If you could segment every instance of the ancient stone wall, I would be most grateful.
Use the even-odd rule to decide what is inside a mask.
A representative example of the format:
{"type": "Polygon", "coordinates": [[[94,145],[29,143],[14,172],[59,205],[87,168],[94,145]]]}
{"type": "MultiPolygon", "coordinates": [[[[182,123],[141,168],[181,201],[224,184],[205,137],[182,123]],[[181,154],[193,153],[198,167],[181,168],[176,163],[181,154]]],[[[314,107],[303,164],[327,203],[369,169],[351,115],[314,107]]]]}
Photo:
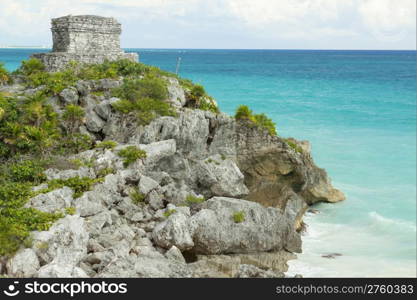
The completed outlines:
{"type": "Polygon", "coordinates": [[[57,71],[65,67],[71,61],[77,61],[83,63],[101,63],[106,60],[128,59],[134,61],[138,61],[138,55],[135,53],[126,53],[121,50],[120,45],[121,24],[117,22],[114,18],[108,18],[97,16],[85,15],[79,16],[68,16],[52,19],[53,50],[49,53],[34,54],[33,57],[40,59],[45,65],[48,71],[57,71]]]}

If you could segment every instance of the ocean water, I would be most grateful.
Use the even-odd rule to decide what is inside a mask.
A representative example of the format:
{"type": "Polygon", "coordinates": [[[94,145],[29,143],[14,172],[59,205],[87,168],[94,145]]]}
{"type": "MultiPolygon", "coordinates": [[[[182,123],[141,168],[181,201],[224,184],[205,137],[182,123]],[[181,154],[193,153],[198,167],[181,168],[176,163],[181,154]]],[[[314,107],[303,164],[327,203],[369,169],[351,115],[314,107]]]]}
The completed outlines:
{"type": "MultiPolygon", "coordinates": [[[[296,50],[203,50],[127,49],[139,52],[141,62],[155,65],[169,71],[175,71],[177,60],[181,56],[180,75],[204,85],[209,93],[216,98],[222,110],[232,115],[239,104],[248,104],[254,111],[267,113],[276,123],[279,135],[309,140],[312,144],[313,156],[317,164],[327,170],[335,186],[346,194],[348,200],[335,204],[321,204],[316,207],[321,213],[306,215],[307,231],[303,238],[303,253],[290,263],[289,275],[299,273],[307,277],[360,277],[383,276],[395,277],[416,276],[416,51],[318,51],[296,50]],[[322,258],[327,253],[342,253],[333,259],[322,258]]],[[[5,62],[7,68],[13,70],[33,52],[46,51],[31,49],[0,49],[0,61],[5,62]]]]}

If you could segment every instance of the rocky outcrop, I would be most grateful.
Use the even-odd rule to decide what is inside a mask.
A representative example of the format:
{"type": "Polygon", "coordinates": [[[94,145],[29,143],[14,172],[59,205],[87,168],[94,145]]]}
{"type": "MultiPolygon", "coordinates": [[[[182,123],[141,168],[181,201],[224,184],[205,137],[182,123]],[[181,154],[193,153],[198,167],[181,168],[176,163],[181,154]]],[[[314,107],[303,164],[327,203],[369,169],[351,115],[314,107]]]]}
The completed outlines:
{"type": "Polygon", "coordinates": [[[178,212],[173,214],[165,221],[157,225],[153,232],[153,238],[157,245],[164,248],[175,246],[182,250],[187,250],[191,249],[193,253],[200,254],[245,253],[254,253],[276,251],[285,249],[291,252],[300,252],[301,241],[299,235],[295,233],[292,222],[283,215],[279,209],[271,207],[266,208],[256,203],[245,200],[221,197],[214,197],[202,204],[199,212],[191,216],[178,212]],[[244,220],[238,223],[233,219],[234,213],[243,213],[244,220]]]}
{"type": "MultiPolygon", "coordinates": [[[[69,104],[81,105],[87,113],[77,130],[93,138],[96,142],[113,140],[119,143],[114,149],[92,149],[67,158],[90,163],[82,167],[63,170],[51,168],[44,172],[48,179],[66,179],[78,176],[94,179],[102,176],[101,181],[77,198],[68,186],[33,197],[26,205],[46,212],[64,212],[71,208],[76,214],[64,216],[47,231],[32,233],[33,246],[21,250],[7,261],[5,271],[9,276],[24,277],[36,276],[41,277],[283,277],[288,267],[286,262],[301,251],[300,231],[303,215],[310,205],[321,201],[334,202],[345,199],[341,192],[333,188],[325,171],[314,164],[308,142],[274,137],[256,127],[223,114],[186,108],[187,99],[177,79],[166,77],[169,94],[167,101],[176,109],[178,117],[158,117],[145,126],[138,126],[131,115],[121,115],[111,105],[120,99],[110,97],[110,90],[120,85],[120,80],[79,81],[76,85],[49,99],[58,114],[69,104]],[[134,146],[146,151],[146,157],[125,166],[118,152],[129,146],[134,146]],[[100,96],[94,95],[95,90],[103,92],[100,96]]],[[[39,192],[47,186],[42,185],[34,189],[39,192]]],[[[14,85],[10,90],[23,90],[14,85]]]]}

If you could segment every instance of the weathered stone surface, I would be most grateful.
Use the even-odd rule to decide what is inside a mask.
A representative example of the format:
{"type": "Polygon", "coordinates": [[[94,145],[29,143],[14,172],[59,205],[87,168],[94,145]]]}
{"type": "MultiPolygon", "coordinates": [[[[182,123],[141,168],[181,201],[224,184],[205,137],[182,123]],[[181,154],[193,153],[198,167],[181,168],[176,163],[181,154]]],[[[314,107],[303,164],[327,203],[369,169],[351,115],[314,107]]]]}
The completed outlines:
{"type": "Polygon", "coordinates": [[[192,248],[194,244],[192,236],[192,232],[190,230],[189,221],[186,215],[178,212],[171,215],[167,220],[163,222],[158,224],[153,231],[152,235],[155,243],[159,246],[167,249],[175,246],[182,251],[192,248]]]}
{"type": "Polygon", "coordinates": [[[24,206],[34,208],[44,212],[54,213],[53,212],[63,211],[64,209],[72,206],[73,196],[73,191],[68,187],[64,187],[44,194],[40,194],[30,199],[28,203],[24,206]]]}
{"type": "Polygon", "coordinates": [[[115,102],[119,101],[119,99],[114,97],[113,98],[106,100],[103,101],[98,104],[94,107],[94,111],[104,120],[108,120],[108,119],[110,116],[112,111],[112,107],[111,104],[115,102]]]}
{"type": "Polygon", "coordinates": [[[85,192],[80,198],[76,199],[75,199],[74,203],[78,213],[83,217],[92,216],[97,214],[105,210],[106,209],[104,205],[101,201],[97,199],[96,194],[97,193],[91,192],[85,192]]]}
{"type": "Polygon", "coordinates": [[[135,53],[124,53],[120,47],[120,40],[121,26],[115,19],[89,15],[73,16],[69,15],[61,18],[52,19],[53,49],[51,53],[44,53],[34,54],[33,57],[40,59],[45,65],[48,71],[57,71],[65,67],[69,62],[74,61],[85,63],[101,63],[105,60],[115,60],[124,58],[134,61],[138,61],[138,55],[135,53]]]}
{"type": "Polygon", "coordinates": [[[167,86],[169,99],[168,97],[167,102],[169,103],[175,107],[183,107],[186,103],[186,99],[185,94],[183,89],[176,78],[169,77],[165,77],[165,79],[168,83],[167,86]]]}
{"type": "Polygon", "coordinates": [[[145,195],[149,194],[152,190],[156,189],[159,185],[155,180],[146,176],[141,176],[138,187],[140,192],[144,194],[145,195]]]}
{"type": "Polygon", "coordinates": [[[174,213],[165,221],[157,225],[153,232],[153,237],[156,244],[167,249],[173,245],[182,250],[186,250],[192,248],[192,252],[206,254],[239,253],[250,253],[276,251],[286,248],[288,244],[293,251],[300,250],[295,245],[301,245],[301,240],[292,225],[278,209],[270,207],[265,209],[260,204],[243,200],[223,197],[215,197],[203,203],[203,209],[189,218],[180,213],[174,213]],[[233,217],[235,213],[244,213],[244,220],[240,223],[236,223],[233,217]]]}
{"type": "Polygon", "coordinates": [[[33,248],[43,264],[53,262],[57,264],[63,264],[76,266],[79,261],[86,255],[88,239],[89,235],[85,227],[84,219],[78,216],[73,216],[67,215],[67,216],[57,221],[48,231],[36,232],[32,233],[33,241],[33,248]]]}
{"type": "Polygon", "coordinates": [[[85,278],[89,276],[82,269],[71,264],[60,263],[56,263],[54,262],[49,264],[48,264],[41,267],[37,273],[36,277],[43,278],[85,278]]]}
{"type": "Polygon", "coordinates": [[[96,133],[102,130],[106,122],[101,118],[99,116],[93,109],[88,109],[86,113],[86,125],[87,129],[91,132],[96,133]]]}
{"type": "Polygon", "coordinates": [[[176,151],[176,141],[173,139],[168,139],[170,140],[166,140],[152,143],[148,144],[141,144],[139,148],[145,151],[146,151],[147,156],[145,160],[145,164],[150,165],[156,164],[157,163],[162,159],[174,155],[176,151]]]}
{"type": "Polygon", "coordinates": [[[241,264],[239,267],[238,273],[236,275],[237,278],[273,278],[280,277],[280,278],[284,277],[284,274],[278,274],[270,270],[264,270],[259,268],[252,265],[241,264]]]}
{"type": "MultiPolygon", "coordinates": [[[[190,218],[190,228],[193,233],[193,240],[195,245],[193,250],[200,253],[209,254],[232,253],[249,253],[281,250],[287,245],[289,236],[294,230],[285,217],[278,209],[270,207],[266,209],[257,203],[248,201],[221,197],[215,197],[203,203],[203,210],[202,210],[190,218]],[[238,212],[244,212],[244,221],[240,223],[234,222],[233,215],[238,212]]],[[[301,245],[301,238],[297,240],[301,245]]]]}
{"type": "Polygon", "coordinates": [[[77,104],[79,98],[78,91],[77,89],[73,87],[69,87],[61,91],[61,92],[59,95],[62,100],[65,104],[77,104]]]}
{"type": "Polygon", "coordinates": [[[250,192],[244,184],[244,177],[235,163],[229,159],[224,159],[219,155],[214,156],[211,156],[199,163],[195,171],[197,178],[199,184],[211,191],[211,195],[206,196],[244,197],[250,192]]]}
{"type": "Polygon", "coordinates": [[[288,271],[288,260],[295,259],[295,255],[285,251],[280,251],[276,252],[264,252],[249,254],[210,255],[197,255],[197,261],[188,265],[193,272],[195,277],[229,277],[247,276],[247,273],[240,275],[242,271],[242,265],[249,265],[252,270],[260,269],[261,270],[267,270],[274,273],[276,277],[283,277],[284,272],[288,271]]]}
{"type": "Polygon", "coordinates": [[[17,252],[14,257],[9,260],[6,266],[8,276],[13,277],[26,277],[24,278],[32,277],[36,274],[37,270],[41,267],[37,256],[35,252],[31,249],[27,248],[28,249],[23,249],[17,252]]]}
{"type": "Polygon", "coordinates": [[[185,263],[185,260],[181,252],[176,246],[172,246],[165,254],[166,258],[173,260],[175,260],[180,262],[185,263]]]}
{"type": "Polygon", "coordinates": [[[66,170],[48,169],[44,172],[47,177],[48,180],[57,179],[61,179],[65,180],[73,177],[77,177],[77,176],[81,178],[84,177],[95,178],[95,174],[94,173],[90,168],[84,167],[80,167],[79,169],[75,170],[72,169],[66,170]]]}

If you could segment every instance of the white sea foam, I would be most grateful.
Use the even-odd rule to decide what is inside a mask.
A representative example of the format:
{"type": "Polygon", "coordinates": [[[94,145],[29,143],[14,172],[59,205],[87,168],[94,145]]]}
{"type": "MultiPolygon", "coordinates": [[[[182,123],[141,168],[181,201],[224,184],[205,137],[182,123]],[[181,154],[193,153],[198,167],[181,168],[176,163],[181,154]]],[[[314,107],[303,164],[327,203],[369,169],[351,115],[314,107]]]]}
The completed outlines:
{"type": "Polygon", "coordinates": [[[321,221],[324,216],[307,214],[305,220],[308,225],[307,230],[303,237],[303,253],[298,255],[297,259],[289,262],[290,268],[286,275],[291,276],[301,274],[305,277],[416,277],[415,240],[410,242],[410,236],[415,235],[416,229],[412,222],[387,218],[373,211],[369,212],[367,222],[357,226],[350,224],[335,224],[321,221]],[[332,258],[325,258],[321,256],[331,253],[339,253],[343,255],[332,258]]]}

